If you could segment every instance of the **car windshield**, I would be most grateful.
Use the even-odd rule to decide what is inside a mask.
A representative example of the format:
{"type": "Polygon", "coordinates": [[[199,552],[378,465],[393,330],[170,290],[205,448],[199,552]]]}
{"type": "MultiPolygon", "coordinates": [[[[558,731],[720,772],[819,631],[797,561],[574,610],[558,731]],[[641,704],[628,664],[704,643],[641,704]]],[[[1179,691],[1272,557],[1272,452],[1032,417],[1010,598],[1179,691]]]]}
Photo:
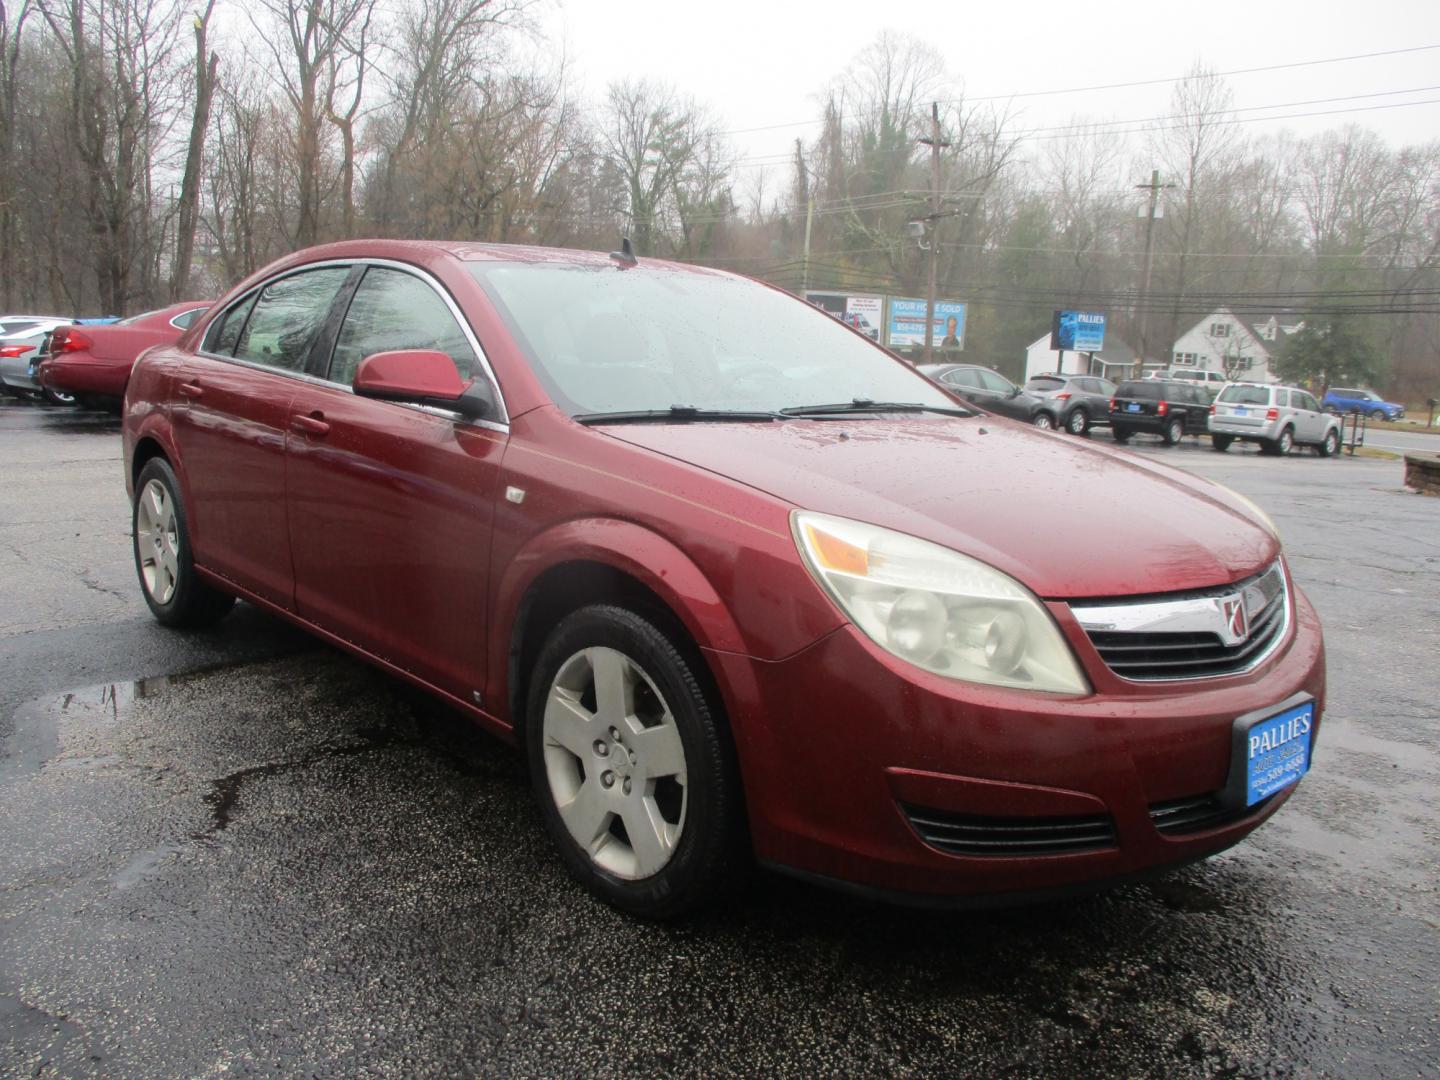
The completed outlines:
{"type": "Polygon", "coordinates": [[[813,306],[753,282],[716,274],[649,265],[634,267],[474,263],[469,267],[524,347],[536,373],[555,402],[571,416],[653,410],[664,415],[676,405],[698,410],[766,412],[817,404],[863,402],[910,403],[953,411],[956,402],[914,371],[813,306]]]}
{"type": "Polygon", "coordinates": [[[1222,403],[1253,405],[1269,405],[1269,392],[1266,388],[1255,386],[1231,385],[1224,388],[1220,393],[1217,400],[1222,403]]]}
{"type": "Polygon", "coordinates": [[[1064,387],[1065,383],[1063,379],[1052,377],[1035,377],[1027,381],[1024,386],[1025,390],[1045,393],[1058,390],[1064,387]]]}

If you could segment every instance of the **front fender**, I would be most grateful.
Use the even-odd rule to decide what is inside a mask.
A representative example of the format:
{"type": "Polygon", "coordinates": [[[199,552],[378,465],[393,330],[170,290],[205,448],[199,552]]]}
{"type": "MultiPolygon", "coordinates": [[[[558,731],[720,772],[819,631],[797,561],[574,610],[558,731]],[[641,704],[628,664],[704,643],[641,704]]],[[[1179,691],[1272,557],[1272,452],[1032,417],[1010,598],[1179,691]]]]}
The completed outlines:
{"type": "Polygon", "coordinates": [[[508,655],[521,603],[528,590],[546,571],[566,563],[588,562],[602,565],[636,578],[667,605],[701,649],[737,653],[745,651],[744,639],[731,614],[708,578],[690,557],[667,538],[635,522],[604,518],[579,518],[556,524],[529,538],[504,569],[496,589],[493,611],[498,615],[497,633],[491,639],[489,702],[508,702],[509,686],[508,655]]]}

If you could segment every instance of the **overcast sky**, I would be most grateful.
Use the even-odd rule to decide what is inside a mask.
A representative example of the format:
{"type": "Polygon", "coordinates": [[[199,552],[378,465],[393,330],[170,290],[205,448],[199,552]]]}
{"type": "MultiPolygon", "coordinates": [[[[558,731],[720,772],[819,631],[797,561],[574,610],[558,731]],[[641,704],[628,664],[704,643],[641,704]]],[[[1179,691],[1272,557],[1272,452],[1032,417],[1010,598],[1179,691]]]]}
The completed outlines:
{"type": "MultiPolygon", "coordinates": [[[[1212,0],[1186,5],[1122,1],[1091,4],[1004,0],[994,3],[830,0],[824,3],[754,0],[704,3],[682,0],[561,0],[547,17],[550,40],[565,47],[573,84],[596,103],[610,80],[632,74],[670,82],[712,109],[729,131],[746,172],[815,133],[819,91],[885,28],[921,36],[939,48],[953,77],[968,97],[1001,95],[1177,77],[1199,59],[1221,72],[1440,44],[1440,0],[1369,0],[1359,3],[1212,0]],[[787,124],[769,132],[739,130],[787,124]]],[[[1304,135],[1352,121],[1373,128],[1395,145],[1440,139],[1440,47],[1424,51],[1238,75],[1228,79],[1247,134],[1289,129],[1304,135]],[[1358,108],[1366,111],[1276,120],[1275,115],[1358,108]],[[1347,97],[1277,109],[1257,108],[1347,97]],[[1398,102],[1429,102],[1392,108],[1398,102]]],[[[1018,128],[1065,123],[1077,114],[1106,120],[1165,116],[1172,85],[1015,98],[1010,104],[1018,128]]]]}

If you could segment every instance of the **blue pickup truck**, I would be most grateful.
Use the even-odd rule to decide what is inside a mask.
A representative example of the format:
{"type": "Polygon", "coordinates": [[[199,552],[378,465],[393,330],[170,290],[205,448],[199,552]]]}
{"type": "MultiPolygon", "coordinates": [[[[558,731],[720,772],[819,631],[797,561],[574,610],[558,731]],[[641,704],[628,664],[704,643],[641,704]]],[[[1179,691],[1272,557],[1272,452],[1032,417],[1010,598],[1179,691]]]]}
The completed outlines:
{"type": "Polygon", "coordinates": [[[1376,394],[1370,391],[1354,388],[1331,387],[1324,396],[1322,406],[1329,412],[1340,414],[1358,412],[1372,419],[1397,420],[1404,417],[1405,410],[1403,405],[1383,400],[1376,394]]]}

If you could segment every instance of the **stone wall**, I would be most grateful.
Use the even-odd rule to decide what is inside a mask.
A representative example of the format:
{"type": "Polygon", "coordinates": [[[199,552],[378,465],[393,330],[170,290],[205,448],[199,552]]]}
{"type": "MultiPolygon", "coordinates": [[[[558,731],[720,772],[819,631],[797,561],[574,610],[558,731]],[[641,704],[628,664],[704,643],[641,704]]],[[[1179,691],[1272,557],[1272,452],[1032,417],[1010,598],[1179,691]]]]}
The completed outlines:
{"type": "Polygon", "coordinates": [[[1422,494],[1440,496],[1440,453],[1422,451],[1405,454],[1405,482],[1406,486],[1422,494]]]}

